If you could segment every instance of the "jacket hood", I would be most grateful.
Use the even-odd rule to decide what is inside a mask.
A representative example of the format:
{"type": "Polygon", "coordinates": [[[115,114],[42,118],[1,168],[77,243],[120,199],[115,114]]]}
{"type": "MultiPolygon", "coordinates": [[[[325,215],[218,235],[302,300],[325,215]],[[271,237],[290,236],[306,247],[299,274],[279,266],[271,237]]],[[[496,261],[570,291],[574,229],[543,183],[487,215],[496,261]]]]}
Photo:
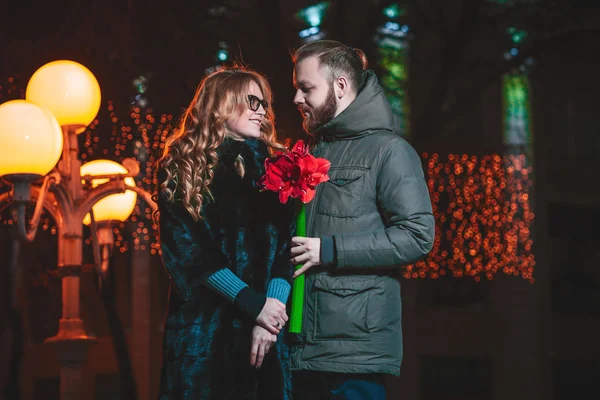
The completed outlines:
{"type": "Polygon", "coordinates": [[[344,111],[317,130],[316,135],[317,140],[346,139],[354,138],[364,136],[376,131],[394,131],[394,123],[392,111],[374,72],[370,70],[363,71],[361,87],[356,98],[344,111]]]}

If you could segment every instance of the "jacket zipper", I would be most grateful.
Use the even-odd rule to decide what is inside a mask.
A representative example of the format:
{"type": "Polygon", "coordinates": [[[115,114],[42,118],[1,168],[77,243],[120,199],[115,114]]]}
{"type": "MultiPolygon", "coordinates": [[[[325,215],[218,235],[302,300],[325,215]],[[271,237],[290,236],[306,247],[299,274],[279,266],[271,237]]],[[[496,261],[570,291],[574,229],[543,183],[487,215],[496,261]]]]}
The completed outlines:
{"type": "MultiPolygon", "coordinates": [[[[307,222],[307,234],[308,238],[313,236],[313,230],[314,214],[316,213],[316,209],[311,215],[308,221],[307,222]]],[[[331,145],[329,144],[325,146],[324,145],[324,149],[326,154],[322,156],[319,156],[319,158],[323,158],[327,159],[327,157],[329,154],[331,145]]],[[[320,198],[322,194],[322,190],[318,190],[318,196],[312,201],[316,201],[315,205],[316,203],[317,205],[319,200],[320,202],[320,198]]]]}
{"type": "MultiPolygon", "coordinates": [[[[307,292],[308,287],[305,284],[305,293],[303,301],[302,328],[305,329],[307,325],[306,326],[306,321],[307,299],[308,299],[307,292]]],[[[313,230],[314,214],[317,212],[314,209],[307,223],[307,237],[313,237],[313,230]]],[[[301,332],[302,343],[305,344],[306,342],[307,332],[301,332]]],[[[316,201],[315,206],[320,199],[322,191],[318,190],[318,196],[312,200],[316,201]]],[[[322,157],[327,159],[327,155],[329,154],[330,150],[330,145],[327,145],[325,149],[327,153],[322,157]]],[[[300,361],[303,361],[302,357],[300,356],[300,361]]]]}

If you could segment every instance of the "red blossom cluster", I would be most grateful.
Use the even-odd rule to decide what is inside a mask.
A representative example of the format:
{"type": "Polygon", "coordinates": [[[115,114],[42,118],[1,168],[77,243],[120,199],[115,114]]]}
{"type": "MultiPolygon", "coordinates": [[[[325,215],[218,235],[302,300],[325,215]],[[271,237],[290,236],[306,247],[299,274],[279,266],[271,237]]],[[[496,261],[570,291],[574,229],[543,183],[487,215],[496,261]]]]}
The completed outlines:
{"type": "Polygon", "coordinates": [[[330,167],[330,162],[323,158],[317,158],[310,154],[308,148],[302,140],[298,140],[290,152],[278,152],[275,156],[265,160],[265,174],[260,181],[260,185],[265,189],[278,193],[280,202],[284,204],[288,201],[289,197],[298,198],[304,203],[308,203],[313,199],[317,185],[330,179],[327,173],[330,167]]]}

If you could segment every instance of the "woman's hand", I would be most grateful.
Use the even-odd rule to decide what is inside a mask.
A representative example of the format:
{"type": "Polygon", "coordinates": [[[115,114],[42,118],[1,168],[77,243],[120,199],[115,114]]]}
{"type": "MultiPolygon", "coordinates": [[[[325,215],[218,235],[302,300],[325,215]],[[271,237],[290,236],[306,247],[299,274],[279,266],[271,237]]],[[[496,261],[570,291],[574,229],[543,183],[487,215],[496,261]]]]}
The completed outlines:
{"type": "Polygon", "coordinates": [[[285,304],[274,298],[268,297],[264,306],[256,320],[257,325],[259,325],[264,328],[272,334],[277,335],[288,320],[285,304]]]}
{"type": "Polygon", "coordinates": [[[261,326],[257,325],[253,328],[252,335],[252,341],[250,357],[250,365],[257,368],[260,368],[263,362],[265,356],[277,341],[277,336],[272,334],[261,326]]]}

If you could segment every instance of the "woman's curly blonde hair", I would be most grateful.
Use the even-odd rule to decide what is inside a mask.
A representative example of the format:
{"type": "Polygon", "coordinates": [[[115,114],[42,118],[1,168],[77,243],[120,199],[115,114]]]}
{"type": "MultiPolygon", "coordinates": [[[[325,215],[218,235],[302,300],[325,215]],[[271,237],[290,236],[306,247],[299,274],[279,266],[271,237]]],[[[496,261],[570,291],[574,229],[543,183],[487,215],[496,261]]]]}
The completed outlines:
{"type": "MultiPolygon", "coordinates": [[[[201,209],[206,196],[210,196],[209,186],[213,179],[218,160],[216,149],[224,140],[227,134],[226,122],[240,115],[248,106],[247,96],[251,82],[256,82],[264,98],[270,105],[272,101],[272,91],[265,76],[240,65],[232,67],[225,67],[204,77],[196,91],[194,98],[182,116],[172,136],[167,138],[162,156],[158,161],[156,171],[165,170],[167,179],[158,183],[158,192],[164,192],[170,202],[181,201],[194,220],[198,222],[201,218],[201,209]],[[175,185],[174,189],[169,187],[171,180],[175,185]]],[[[272,148],[283,148],[276,142],[275,119],[271,106],[269,107],[261,124],[261,138],[272,148]]]]}

